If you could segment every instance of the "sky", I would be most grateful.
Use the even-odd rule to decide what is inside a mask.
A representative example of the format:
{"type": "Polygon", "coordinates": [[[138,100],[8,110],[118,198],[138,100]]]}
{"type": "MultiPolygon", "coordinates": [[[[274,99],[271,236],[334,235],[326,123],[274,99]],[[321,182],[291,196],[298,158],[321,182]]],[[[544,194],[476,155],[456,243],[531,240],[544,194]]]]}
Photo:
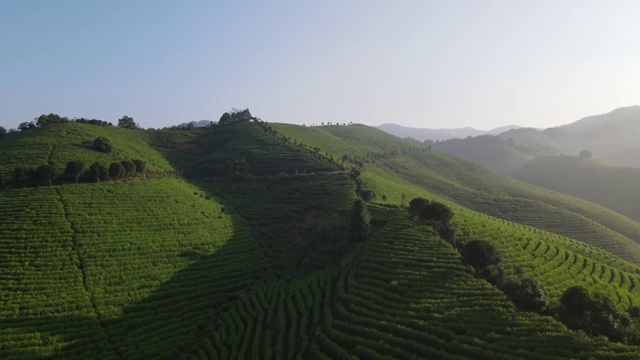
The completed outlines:
{"type": "Polygon", "coordinates": [[[124,115],[132,116],[141,126],[158,128],[195,120],[215,120],[232,108],[249,108],[253,115],[267,121],[293,123],[351,122],[372,125],[395,123],[413,127],[440,128],[474,127],[488,129],[510,124],[543,128],[573,122],[585,116],[609,112],[615,108],[640,104],[640,1],[507,0],[493,1],[362,0],[216,1],[104,0],[0,0],[0,127],[13,128],[46,112],[71,117],[97,118],[115,123],[124,115]]]}

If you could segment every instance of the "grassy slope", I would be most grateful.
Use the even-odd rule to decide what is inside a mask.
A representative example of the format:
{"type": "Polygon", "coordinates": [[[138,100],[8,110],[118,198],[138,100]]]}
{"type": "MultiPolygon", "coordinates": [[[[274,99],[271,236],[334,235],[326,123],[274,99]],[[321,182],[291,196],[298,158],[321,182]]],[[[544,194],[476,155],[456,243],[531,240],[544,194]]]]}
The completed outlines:
{"type": "Polygon", "coordinates": [[[385,174],[418,185],[436,195],[453,200],[469,208],[502,218],[547,230],[598,246],[632,262],[640,265],[640,224],[613,211],[586,201],[540,189],[509,178],[474,163],[435,151],[426,151],[405,140],[396,138],[379,130],[363,126],[332,126],[309,128],[280,124],[275,124],[274,128],[305,143],[319,147],[338,158],[344,154],[365,155],[369,153],[381,153],[390,148],[407,148],[405,155],[386,158],[368,166],[378,174],[385,174]]]}
{"type": "Polygon", "coordinates": [[[555,191],[561,192],[600,204],[640,222],[640,193],[637,188],[640,181],[640,169],[611,166],[607,166],[593,160],[582,159],[572,156],[559,156],[555,157],[540,157],[530,162],[515,174],[516,178],[529,183],[555,191]]]}
{"type": "Polygon", "coordinates": [[[70,123],[71,124],[55,125],[41,129],[36,129],[5,137],[0,140],[0,174],[6,179],[10,178],[13,169],[19,166],[37,167],[50,162],[57,167],[58,171],[62,172],[69,161],[82,159],[87,167],[97,161],[107,165],[112,161],[141,159],[145,162],[149,171],[153,172],[172,169],[159,152],[149,146],[147,142],[148,132],[140,130],[131,130],[112,127],[100,127],[88,124],[70,123]],[[84,140],[92,141],[99,136],[106,136],[113,143],[113,151],[108,154],[103,154],[81,145],[84,140]]]}
{"type": "MultiPolygon", "coordinates": [[[[279,140],[250,123],[213,132],[156,132],[140,136],[158,147],[170,167],[199,178],[208,163],[245,160],[257,175],[233,179],[218,177],[191,179],[198,187],[171,178],[143,182],[71,185],[48,188],[12,190],[0,194],[0,231],[5,257],[0,285],[2,295],[0,335],[4,357],[26,358],[40,355],[69,358],[172,358],[185,351],[201,358],[273,358],[325,358],[372,357],[419,358],[429,354],[434,358],[633,358],[639,349],[576,336],[551,319],[520,313],[495,289],[474,278],[449,245],[409,223],[405,209],[373,206],[374,216],[388,220],[371,242],[353,249],[351,255],[341,260],[321,252],[323,244],[290,236],[311,207],[323,213],[344,211],[353,202],[355,186],[348,176],[336,170],[332,161],[301,145],[279,140]],[[190,351],[202,334],[200,349],[190,351]],[[212,200],[203,197],[205,191],[215,195],[212,200]]],[[[602,250],[577,241],[484,215],[456,204],[448,193],[432,191],[401,172],[388,170],[398,164],[369,165],[361,177],[365,186],[387,196],[387,203],[405,204],[414,196],[437,198],[455,206],[456,225],[463,236],[489,238],[503,250],[508,273],[524,263],[525,272],[545,282],[555,300],[566,286],[576,283],[611,293],[620,308],[640,303],[640,282],[635,266],[602,250]]],[[[340,127],[351,132],[337,139],[330,133],[296,126],[288,136],[316,140],[323,151],[356,155],[400,149],[406,144],[392,137],[378,137],[375,128],[340,127]]],[[[472,184],[461,185],[466,175],[434,172],[431,177],[439,186],[473,190],[472,184]]]]}
{"type": "Polygon", "coordinates": [[[220,203],[204,198],[202,190],[175,179],[161,179],[144,182],[68,185],[50,188],[12,190],[0,194],[2,211],[10,213],[21,206],[16,197],[36,197],[44,199],[34,203],[29,211],[3,219],[0,227],[5,231],[14,228],[3,240],[4,250],[11,255],[11,262],[2,262],[8,268],[0,290],[7,301],[2,305],[3,325],[0,332],[5,344],[11,344],[2,357],[26,358],[31,356],[53,354],[65,358],[87,358],[88,354],[100,358],[119,356],[130,358],[145,358],[175,355],[181,348],[192,346],[201,327],[214,308],[223,305],[230,294],[244,288],[250,279],[260,277],[262,253],[253,246],[246,228],[238,227],[230,216],[222,212],[220,203]],[[51,230],[40,225],[42,221],[55,221],[60,224],[51,230]],[[64,326],[65,322],[75,322],[91,330],[86,332],[79,326],[64,326]],[[25,311],[11,311],[13,306],[23,307],[25,311]]]}

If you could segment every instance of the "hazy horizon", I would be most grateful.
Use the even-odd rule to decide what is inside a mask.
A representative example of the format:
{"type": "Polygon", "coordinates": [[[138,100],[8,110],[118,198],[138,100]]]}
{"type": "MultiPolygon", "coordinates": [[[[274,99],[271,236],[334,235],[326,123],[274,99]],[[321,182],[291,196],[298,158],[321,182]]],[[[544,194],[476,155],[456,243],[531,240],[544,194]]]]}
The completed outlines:
{"type": "Polygon", "coordinates": [[[205,1],[169,2],[143,1],[115,1],[98,3],[71,0],[59,1],[0,2],[0,38],[4,47],[0,62],[0,126],[12,128],[45,112],[71,117],[96,118],[113,122],[125,114],[133,117],[143,127],[163,127],[191,121],[216,120],[231,107],[250,108],[253,114],[267,121],[303,124],[350,121],[370,125],[393,123],[416,128],[473,128],[487,130],[508,125],[542,128],[566,124],[583,118],[640,103],[635,94],[640,87],[640,48],[635,45],[640,26],[635,19],[640,3],[632,1],[588,3],[577,1],[450,1],[446,2],[332,1],[319,3],[286,1],[267,3],[245,1],[217,4],[205,1]]]}

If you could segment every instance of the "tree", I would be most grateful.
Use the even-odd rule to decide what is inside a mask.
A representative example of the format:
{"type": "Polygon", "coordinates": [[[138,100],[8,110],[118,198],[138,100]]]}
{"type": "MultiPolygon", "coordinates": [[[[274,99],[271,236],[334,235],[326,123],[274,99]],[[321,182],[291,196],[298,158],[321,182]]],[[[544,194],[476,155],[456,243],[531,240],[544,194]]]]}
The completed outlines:
{"type": "Polygon", "coordinates": [[[419,216],[421,220],[428,223],[437,224],[447,224],[451,221],[453,217],[453,213],[451,209],[447,206],[441,203],[437,202],[428,202],[420,211],[419,216]]]}
{"type": "Polygon", "coordinates": [[[430,201],[424,198],[415,198],[410,201],[409,206],[409,213],[413,218],[418,220],[418,223],[420,220],[419,215],[422,210],[429,202],[430,201]]]}
{"type": "Polygon", "coordinates": [[[591,159],[592,157],[592,152],[589,150],[582,150],[579,154],[579,158],[582,159],[591,159]]]}
{"type": "Polygon", "coordinates": [[[93,141],[92,148],[97,151],[104,153],[110,153],[112,149],[112,144],[111,142],[108,138],[101,136],[99,137],[98,137],[93,141]]]}
{"type": "Polygon", "coordinates": [[[118,127],[122,128],[131,129],[139,129],[139,127],[137,123],[136,124],[133,118],[126,115],[119,119],[118,120],[118,127]]]}
{"type": "Polygon", "coordinates": [[[503,285],[502,290],[519,309],[530,312],[543,313],[547,308],[549,295],[545,287],[537,280],[529,278],[524,278],[516,280],[508,281],[503,285]]]}
{"type": "Polygon", "coordinates": [[[484,240],[472,240],[462,250],[461,254],[465,263],[473,266],[477,270],[481,270],[491,265],[496,265],[502,261],[502,254],[490,243],[484,240]]]}
{"type": "Polygon", "coordinates": [[[375,199],[376,195],[372,190],[365,190],[361,191],[360,197],[367,203],[372,201],[375,199]]]}
{"type": "Polygon", "coordinates": [[[23,122],[19,124],[18,129],[21,131],[26,131],[34,129],[38,128],[37,127],[33,122],[23,122]]]}
{"type": "Polygon", "coordinates": [[[98,183],[102,180],[106,180],[109,174],[107,167],[102,164],[96,162],[89,167],[89,178],[94,181],[98,183]]]}
{"type": "Polygon", "coordinates": [[[230,113],[226,112],[221,116],[221,117],[219,120],[218,125],[223,126],[230,125],[232,122],[232,118],[230,113]]]}
{"type": "Polygon", "coordinates": [[[371,217],[368,211],[366,203],[361,199],[359,199],[354,202],[351,219],[350,225],[349,229],[352,241],[358,243],[367,241],[369,237],[371,232],[371,228],[370,223],[371,217]]]}
{"type": "Polygon", "coordinates": [[[621,329],[629,324],[629,319],[623,314],[618,312],[610,298],[607,296],[599,293],[591,294],[584,288],[580,286],[573,286],[566,289],[560,298],[560,304],[558,310],[559,316],[559,320],[571,329],[577,330],[580,329],[591,335],[602,335],[606,336],[613,341],[622,341],[624,337],[621,329]]]}
{"type": "Polygon", "coordinates": [[[48,184],[48,186],[51,186],[52,181],[55,180],[57,174],[57,170],[54,165],[46,164],[42,164],[36,172],[36,177],[37,181],[44,184],[48,184]]]}
{"type": "Polygon", "coordinates": [[[109,169],[109,176],[113,179],[115,180],[123,178],[126,174],[126,170],[124,166],[119,162],[114,162],[110,164],[109,169]]]}
{"type": "Polygon", "coordinates": [[[136,173],[140,175],[144,174],[145,168],[146,170],[146,165],[144,161],[138,159],[134,159],[133,162],[135,166],[136,173]]]}
{"type": "Polygon", "coordinates": [[[66,166],[64,173],[64,175],[71,179],[73,179],[77,185],[80,176],[83,171],[84,171],[85,167],[85,163],[79,160],[74,160],[76,161],[69,161],[66,166]]]}
{"type": "Polygon", "coordinates": [[[126,160],[122,161],[121,162],[121,163],[125,170],[125,176],[128,177],[135,177],[136,172],[136,168],[135,164],[132,161],[126,160]]]}
{"type": "Polygon", "coordinates": [[[24,167],[18,167],[14,169],[12,175],[12,179],[13,183],[17,186],[28,186],[31,182],[34,177],[35,172],[32,168],[24,167]]]}
{"type": "Polygon", "coordinates": [[[41,115],[37,118],[35,120],[38,127],[45,127],[54,124],[62,123],[66,123],[69,122],[69,119],[65,117],[62,117],[56,114],[51,113],[47,115],[43,114],[41,115]]]}
{"type": "Polygon", "coordinates": [[[0,126],[0,137],[1,137],[7,133],[7,131],[4,127],[0,126]]]}

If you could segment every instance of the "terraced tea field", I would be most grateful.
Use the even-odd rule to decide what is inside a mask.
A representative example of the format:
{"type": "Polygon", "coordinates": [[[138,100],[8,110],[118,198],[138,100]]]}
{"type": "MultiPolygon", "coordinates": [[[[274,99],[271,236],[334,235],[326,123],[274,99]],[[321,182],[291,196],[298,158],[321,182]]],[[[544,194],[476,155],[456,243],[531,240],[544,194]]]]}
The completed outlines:
{"type": "Polygon", "coordinates": [[[57,188],[9,191],[0,195],[9,201],[1,201],[2,211],[12,214],[11,199],[28,195],[48,200],[49,206],[25,211],[21,217],[4,221],[2,228],[14,223],[9,238],[2,237],[5,252],[13,260],[2,263],[6,267],[2,299],[9,299],[2,307],[5,341],[12,346],[4,350],[6,356],[21,358],[52,353],[67,358],[87,358],[88,353],[95,353],[95,358],[104,358],[108,355],[130,358],[168,357],[193,344],[215,309],[227,303],[230,297],[261,277],[263,254],[253,242],[245,226],[238,226],[217,201],[205,199],[203,192],[178,180],[166,179],[131,183],[71,185],[57,188]],[[90,331],[71,327],[60,334],[59,318],[72,322],[78,318],[78,326],[91,326],[90,331]],[[49,218],[57,220],[51,227],[39,222],[49,218]],[[104,349],[103,353],[92,351],[94,347],[104,349]]]}
{"type": "Polygon", "coordinates": [[[217,322],[210,337],[203,339],[201,347],[193,356],[199,359],[224,359],[241,358],[264,359],[326,359],[377,358],[418,359],[428,358],[447,359],[471,359],[484,358],[507,359],[571,359],[596,357],[600,359],[633,359],[640,349],[611,344],[594,344],[576,335],[549,317],[518,312],[502,293],[486,282],[473,278],[471,269],[461,264],[458,254],[445,242],[429,235],[409,221],[409,217],[400,209],[376,207],[373,215],[389,221],[366,246],[359,260],[312,274],[287,283],[279,281],[255,288],[250,295],[234,304],[217,322]]]}

